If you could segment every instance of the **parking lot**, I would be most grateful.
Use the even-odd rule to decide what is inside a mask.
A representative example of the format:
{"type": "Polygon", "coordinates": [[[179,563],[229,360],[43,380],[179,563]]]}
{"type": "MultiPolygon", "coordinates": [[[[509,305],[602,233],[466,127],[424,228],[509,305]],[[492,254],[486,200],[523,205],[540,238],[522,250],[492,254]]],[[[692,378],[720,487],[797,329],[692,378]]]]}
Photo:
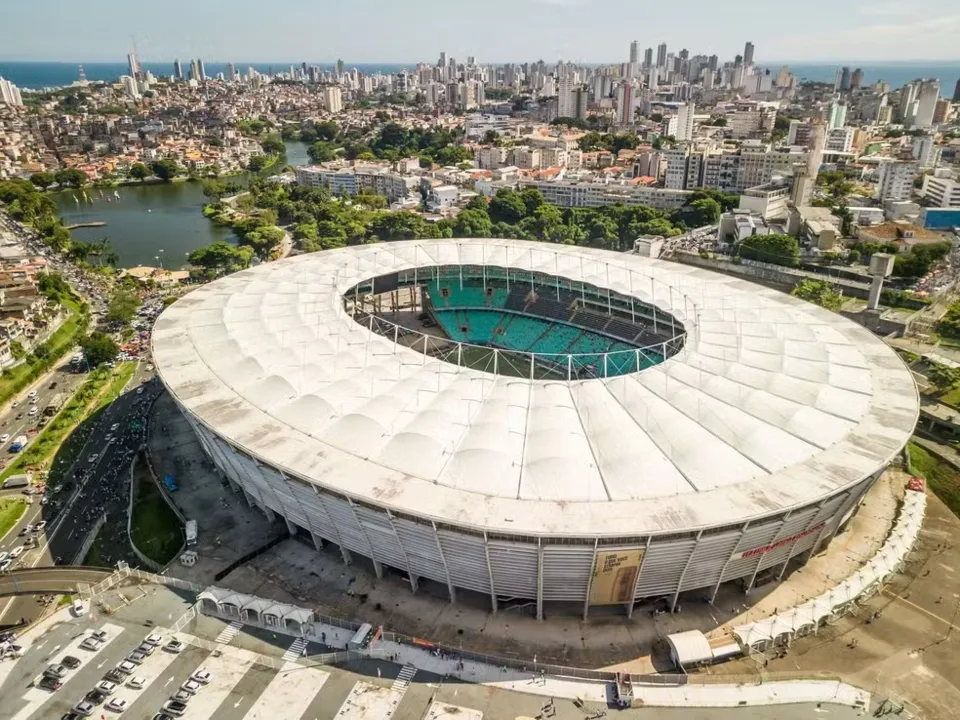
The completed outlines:
{"type": "MultiPolygon", "coordinates": [[[[120,685],[96,707],[91,717],[117,717],[105,708],[110,698],[127,701],[121,717],[151,720],[164,704],[200,669],[209,672],[209,681],[192,690],[180,717],[198,720],[387,720],[421,720],[426,717],[449,717],[448,704],[458,718],[513,719],[521,715],[537,716],[548,703],[556,720],[580,720],[608,710],[596,702],[577,705],[573,701],[490,686],[464,683],[381,660],[364,660],[341,667],[319,665],[301,656],[299,639],[203,617],[176,635],[186,646],[178,654],[159,648],[133,668],[129,676],[143,678],[142,689],[120,685]]],[[[166,588],[149,586],[143,589],[125,588],[111,593],[111,602],[120,608],[108,617],[95,605],[80,617],[67,616],[29,644],[21,660],[0,662],[0,720],[46,720],[70,714],[73,707],[152,633],[161,633],[164,644],[175,636],[155,626],[176,621],[189,606],[190,598],[166,588]],[[77,668],[66,672],[60,688],[52,692],[33,686],[51,664],[59,663],[67,656],[78,658],[77,668]],[[80,649],[85,639],[102,630],[106,641],[95,651],[80,649]]],[[[627,720],[757,720],[774,717],[789,720],[818,716],[814,706],[792,705],[775,708],[733,708],[629,709],[616,714],[627,720]]],[[[856,711],[837,705],[819,711],[839,720],[856,717],[856,711]]],[[[310,643],[308,657],[324,649],[310,643]]]]}

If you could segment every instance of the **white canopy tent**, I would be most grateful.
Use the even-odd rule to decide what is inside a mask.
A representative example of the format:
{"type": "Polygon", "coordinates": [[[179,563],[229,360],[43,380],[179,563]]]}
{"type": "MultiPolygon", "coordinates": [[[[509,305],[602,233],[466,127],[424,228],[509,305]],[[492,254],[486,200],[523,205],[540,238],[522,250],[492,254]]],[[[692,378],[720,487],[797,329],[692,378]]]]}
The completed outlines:
{"type": "Polygon", "coordinates": [[[745,651],[749,649],[761,651],[773,644],[789,644],[793,638],[809,633],[830,619],[848,612],[861,599],[874,593],[889,577],[900,569],[917,539],[923,520],[926,498],[923,492],[907,491],[897,522],[884,544],[871,559],[839,585],[804,603],[760,621],[734,627],[731,631],[745,651]]]}

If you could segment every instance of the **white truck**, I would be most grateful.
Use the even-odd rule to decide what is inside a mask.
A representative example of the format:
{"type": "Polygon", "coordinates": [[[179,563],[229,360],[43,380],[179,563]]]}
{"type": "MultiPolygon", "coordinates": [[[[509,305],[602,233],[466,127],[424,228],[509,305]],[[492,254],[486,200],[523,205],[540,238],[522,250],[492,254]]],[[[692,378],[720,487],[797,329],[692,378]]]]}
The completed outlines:
{"type": "Polygon", "coordinates": [[[197,520],[187,520],[185,526],[186,544],[189,547],[197,544],[197,520]]]}

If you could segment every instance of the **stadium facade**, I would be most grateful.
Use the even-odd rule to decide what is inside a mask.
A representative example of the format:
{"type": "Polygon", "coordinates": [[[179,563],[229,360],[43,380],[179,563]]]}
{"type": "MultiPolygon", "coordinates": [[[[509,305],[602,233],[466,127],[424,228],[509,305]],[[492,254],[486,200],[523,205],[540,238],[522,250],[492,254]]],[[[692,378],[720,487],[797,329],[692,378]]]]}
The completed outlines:
{"type": "Polygon", "coordinates": [[[347,563],[355,553],[371,558],[378,575],[392,567],[416,586],[425,579],[445,585],[452,601],[461,589],[488,595],[493,608],[532,600],[540,618],[545,607],[623,605],[629,614],[638,600],[661,597],[674,606],[684,591],[712,599],[723,582],[739,580],[746,589],[783,574],[825,546],[852,516],[867,490],[905,445],[917,421],[918,397],[913,378],[894,352],[868,331],[834,313],[758,285],[704,270],[627,254],[503,239],[456,239],[376,244],[296,257],[240,272],[196,289],[166,310],[156,323],[152,346],[159,375],[190,422],[211,460],[248,502],[285,519],[290,530],[339,546],[347,563]]]}

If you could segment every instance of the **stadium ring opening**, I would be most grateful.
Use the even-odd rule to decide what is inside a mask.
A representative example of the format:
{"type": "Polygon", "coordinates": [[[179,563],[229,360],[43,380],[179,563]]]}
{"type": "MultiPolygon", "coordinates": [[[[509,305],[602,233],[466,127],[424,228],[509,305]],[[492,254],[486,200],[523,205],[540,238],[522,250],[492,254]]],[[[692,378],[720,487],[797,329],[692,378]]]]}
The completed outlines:
{"type": "Polygon", "coordinates": [[[870,332],[837,314],[752,283],[685,265],[586,248],[501,239],[453,239],[374,244],[300,256],[241,271],[198,288],[169,307],[156,322],[152,347],[157,371],[217,468],[248,502],[285,519],[289,530],[339,547],[346,563],[356,554],[370,558],[377,574],[396,571],[417,585],[438,582],[453,602],[460,591],[483,593],[493,608],[528,602],[537,612],[621,604],[629,614],[640,599],[664,598],[674,606],[683,592],[713,600],[722,583],[737,580],[747,589],[787,572],[826,545],[851,517],[866,492],[908,441],[920,407],[912,376],[894,352],[870,332]],[[619,352],[636,362],[611,365],[610,356],[619,352]]]}

